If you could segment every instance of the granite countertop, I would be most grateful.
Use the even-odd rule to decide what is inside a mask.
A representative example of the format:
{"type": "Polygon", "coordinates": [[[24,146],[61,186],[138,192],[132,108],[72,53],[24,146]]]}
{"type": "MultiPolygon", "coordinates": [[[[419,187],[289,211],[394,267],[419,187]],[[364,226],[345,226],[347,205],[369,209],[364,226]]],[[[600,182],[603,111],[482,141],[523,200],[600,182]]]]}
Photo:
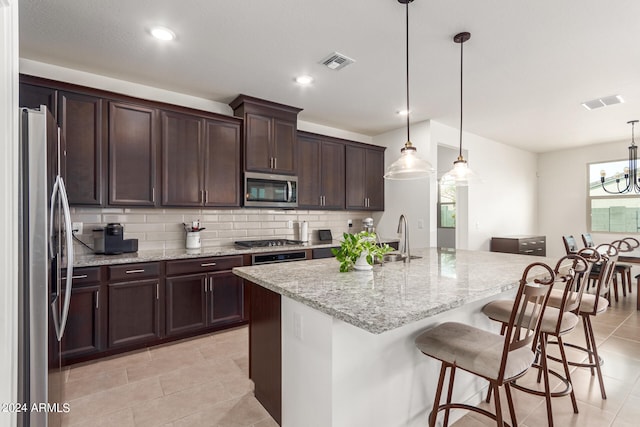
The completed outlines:
{"type": "Polygon", "coordinates": [[[502,253],[460,250],[448,251],[433,248],[414,251],[414,255],[422,256],[408,263],[392,262],[374,266],[372,271],[339,272],[339,263],[334,259],[320,259],[294,263],[253,266],[233,268],[234,273],[254,283],[374,334],[379,334],[478,300],[493,296],[516,287],[526,266],[534,262],[545,262],[553,268],[556,260],[548,258],[502,253]]]}
{"type": "MultiPolygon", "coordinates": [[[[75,256],[74,267],[81,267],[109,265],[158,261],[207,257],[214,256],[227,256],[260,253],[266,253],[336,247],[340,245],[340,240],[333,240],[329,242],[312,241],[303,244],[272,247],[256,248],[242,248],[235,246],[227,246],[205,247],[198,249],[176,249],[154,250],[143,250],[133,253],[128,253],[116,255],[107,255],[85,254],[75,256]]],[[[383,243],[397,242],[399,239],[390,239],[380,238],[383,243]]]]}

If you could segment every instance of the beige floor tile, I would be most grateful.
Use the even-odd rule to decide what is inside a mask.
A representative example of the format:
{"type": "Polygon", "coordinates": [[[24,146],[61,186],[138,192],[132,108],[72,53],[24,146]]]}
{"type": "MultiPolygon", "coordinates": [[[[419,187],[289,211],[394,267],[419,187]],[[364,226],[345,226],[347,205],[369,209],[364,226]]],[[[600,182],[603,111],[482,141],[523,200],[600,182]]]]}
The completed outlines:
{"type": "Polygon", "coordinates": [[[612,377],[634,385],[640,377],[640,360],[621,355],[618,353],[609,352],[601,349],[599,353],[604,362],[601,368],[603,376],[612,377]]]}
{"type": "MultiPolygon", "coordinates": [[[[553,405],[553,417],[554,425],[565,427],[599,427],[608,426],[614,421],[615,413],[602,410],[579,401],[578,404],[579,413],[575,414],[571,405],[553,405]]],[[[547,417],[545,405],[540,405],[534,409],[530,415],[522,420],[525,425],[534,427],[547,425],[547,417]]]]}
{"type": "Polygon", "coordinates": [[[113,356],[96,361],[75,365],[70,368],[67,381],[72,381],[89,376],[89,377],[94,376],[100,372],[110,371],[114,371],[137,365],[148,363],[150,359],[149,353],[147,349],[128,353],[121,355],[113,356]],[[98,370],[96,365],[100,368],[98,370]]]}
{"type": "Polygon", "coordinates": [[[640,397],[631,396],[627,400],[622,407],[618,413],[615,420],[620,424],[625,423],[629,423],[629,425],[634,425],[636,426],[640,424],[640,397]]]}
{"type": "Polygon", "coordinates": [[[132,408],[148,400],[163,396],[159,380],[155,377],[117,387],[97,393],[92,394],[73,400],[69,402],[71,410],[65,417],[69,424],[85,422],[100,418],[108,414],[127,408],[132,408]]]}
{"type": "Polygon", "coordinates": [[[64,388],[64,397],[65,401],[73,400],[85,396],[103,391],[126,384],[128,382],[125,368],[119,368],[108,371],[98,371],[93,375],[83,375],[72,381],[67,381],[64,388]]]}
{"type": "Polygon", "coordinates": [[[613,336],[624,339],[631,340],[640,341],[640,326],[630,325],[623,323],[614,331],[613,336]]]}
{"type": "Polygon", "coordinates": [[[91,418],[90,423],[85,420],[81,420],[77,423],[71,424],[69,425],[73,427],[83,427],[87,426],[96,427],[112,427],[116,426],[121,427],[135,427],[133,414],[130,408],[126,408],[103,416],[98,416],[91,418]]]}
{"type": "Polygon", "coordinates": [[[574,391],[577,399],[580,401],[607,411],[616,413],[621,407],[629,395],[634,385],[615,378],[607,376],[603,377],[607,399],[602,399],[598,380],[596,375],[592,376],[588,369],[581,368],[572,373],[572,379],[574,391]]]}

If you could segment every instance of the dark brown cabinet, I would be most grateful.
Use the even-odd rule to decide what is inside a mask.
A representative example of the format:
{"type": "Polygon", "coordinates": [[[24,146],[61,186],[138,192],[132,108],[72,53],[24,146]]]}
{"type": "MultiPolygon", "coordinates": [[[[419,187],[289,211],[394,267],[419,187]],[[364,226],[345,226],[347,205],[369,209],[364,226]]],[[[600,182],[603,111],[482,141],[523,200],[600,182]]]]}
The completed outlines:
{"type": "Polygon", "coordinates": [[[141,264],[131,264],[109,267],[108,300],[108,348],[131,346],[156,340],[162,337],[161,326],[162,314],[160,297],[163,292],[161,280],[159,276],[160,267],[159,263],[145,263],[141,264]]]}
{"type": "Polygon", "coordinates": [[[109,204],[116,206],[155,206],[156,176],[158,129],[158,110],[128,103],[111,102],[109,106],[109,204]]]}
{"type": "Polygon", "coordinates": [[[102,311],[105,304],[105,296],[103,291],[101,294],[101,267],[84,268],[74,269],[70,303],[65,330],[61,343],[62,353],[62,363],[67,364],[81,357],[97,353],[103,350],[103,341],[104,331],[102,311]]]}
{"type": "Polygon", "coordinates": [[[297,170],[297,115],[300,109],[279,104],[251,97],[240,95],[230,103],[235,115],[244,119],[244,165],[246,171],[288,174],[295,174],[297,170]]]}
{"type": "Polygon", "coordinates": [[[345,205],[345,145],[327,137],[299,132],[298,137],[298,163],[299,167],[298,178],[298,199],[299,207],[310,209],[344,209],[345,205]]]}
{"type": "Polygon", "coordinates": [[[243,281],[229,270],[234,267],[243,265],[242,256],[219,257],[171,261],[167,262],[166,297],[166,330],[168,336],[234,323],[242,322],[244,318],[244,304],[243,281]]]}
{"type": "Polygon", "coordinates": [[[500,252],[527,255],[546,256],[546,236],[530,235],[513,235],[515,236],[492,237],[490,244],[490,250],[493,252],[500,252]]]}
{"type": "Polygon", "coordinates": [[[384,148],[358,146],[354,145],[346,145],[346,209],[350,209],[380,211],[384,210],[384,148]]]}
{"type": "Polygon", "coordinates": [[[229,207],[240,206],[240,122],[208,119],[193,115],[163,111],[161,115],[162,125],[162,204],[166,206],[222,206],[229,207]]]}
{"type": "Polygon", "coordinates": [[[52,112],[53,116],[57,118],[57,91],[52,88],[24,83],[20,83],[19,90],[19,107],[38,108],[42,105],[46,105],[48,110],[52,112]]]}
{"type": "Polygon", "coordinates": [[[103,162],[105,149],[106,113],[104,106],[104,102],[101,98],[69,92],[62,91],[58,93],[59,104],[58,111],[58,119],[66,146],[66,184],[70,205],[79,205],[100,206],[104,204],[103,191],[103,162]]]}

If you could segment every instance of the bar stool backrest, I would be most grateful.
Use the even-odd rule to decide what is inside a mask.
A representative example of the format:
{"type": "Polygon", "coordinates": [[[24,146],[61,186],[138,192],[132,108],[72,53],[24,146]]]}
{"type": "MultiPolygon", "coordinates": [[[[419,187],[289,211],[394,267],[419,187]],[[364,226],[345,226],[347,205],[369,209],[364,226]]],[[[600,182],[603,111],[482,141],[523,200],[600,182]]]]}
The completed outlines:
{"type": "Polygon", "coordinates": [[[631,252],[634,248],[633,249],[631,238],[626,238],[624,239],[616,240],[611,243],[611,245],[615,247],[618,251],[619,252],[631,252]]]}
{"type": "MultiPolygon", "coordinates": [[[[608,296],[614,275],[616,262],[619,254],[618,249],[612,244],[605,243],[597,246],[595,250],[601,255],[600,270],[595,288],[593,292],[588,292],[594,294],[599,297],[603,297],[608,296]]],[[[593,313],[595,316],[598,304],[594,304],[593,313]]]]}
{"type": "Polygon", "coordinates": [[[562,316],[568,312],[575,312],[579,309],[583,294],[589,283],[589,277],[593,264],[600,261],[601,257],[597,251],[588,248],[584,248],[577,254],[568,254],[559,259],[554,269],[556,276],[556,283],[563,282],[564,286],[563,294],[559,308],[559,316],[556,333],[559,333],[562,325],[562,316]],[[581,252],[588,257],[583,257],[581,252]]]}
{"type": "Polygon", "coordinates": [[[515,299],[509,322],[505,331],[505,341],[502,360],[498,378],[503,379],[509,352],[516,350],[524,346],[531,345],[533,341],[537,340],[541,320],[549,297],[550,291],[555,279],[555,273],[547,264],[535,262],[526,267],[523,273],[515,299]]]}
{"type": "Polygon", "coordinates": [[[622,239],[624,241],[630,246],[633,251],[639,247],[640,247],[640,241],[637,239],[633,237],[627,237],[622,239]]]}

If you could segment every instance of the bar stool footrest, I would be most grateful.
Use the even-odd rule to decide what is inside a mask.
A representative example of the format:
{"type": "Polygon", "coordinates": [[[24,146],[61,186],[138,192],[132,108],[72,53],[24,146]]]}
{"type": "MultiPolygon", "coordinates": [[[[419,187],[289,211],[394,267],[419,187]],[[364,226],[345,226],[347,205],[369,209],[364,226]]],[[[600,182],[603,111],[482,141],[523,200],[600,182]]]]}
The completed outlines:
{"type": "MultiPolygon", "coordinates": [[[[567,360],[567,364],[571,366],[591,368],[594,368],[598,366],[603,366],[604,362],[603,358],[598,355],[597,362],[589,362],[587,363],[571,361],[567,360]]],[[[569,343],[564,343],[564,347],[568,347],[582,351],[586,353],[593,359],[595,359],[595,354],[593,351],[581,346],[569,343]]],[[[562,360],[551,355],[547,355],[547,358],[554,361],[562,363],[562,360]]],[[[558,344],[558,341],[549,341],[548,344],[558,344]]]]}

